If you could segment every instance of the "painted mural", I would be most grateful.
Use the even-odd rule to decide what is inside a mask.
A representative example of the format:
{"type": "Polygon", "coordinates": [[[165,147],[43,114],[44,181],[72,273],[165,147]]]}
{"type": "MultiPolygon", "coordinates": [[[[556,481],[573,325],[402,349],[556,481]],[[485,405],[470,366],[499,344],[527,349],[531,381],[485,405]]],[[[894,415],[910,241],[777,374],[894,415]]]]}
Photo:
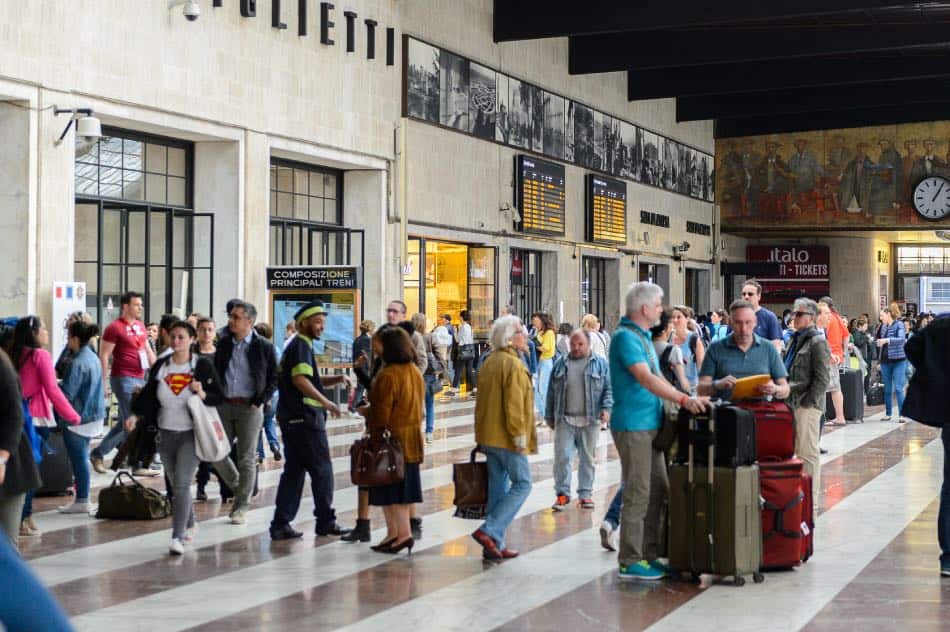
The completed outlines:
{"type": "Polygon", "coordinates": [[[950,221],[936,222],[922,218],[913,208],[914,187],[929,174],[950,177],[950,121],[935,122],[720,139],[716,141],[716,173],[723,228],[729,230],[794,227],[799,228],[924,228],[950,225],[950,221]]]}

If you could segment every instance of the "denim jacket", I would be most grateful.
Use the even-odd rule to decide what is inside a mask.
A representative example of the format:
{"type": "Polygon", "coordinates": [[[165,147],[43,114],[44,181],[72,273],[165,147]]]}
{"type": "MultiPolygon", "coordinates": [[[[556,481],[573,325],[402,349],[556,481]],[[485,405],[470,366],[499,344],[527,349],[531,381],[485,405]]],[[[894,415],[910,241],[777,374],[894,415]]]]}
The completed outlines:
{"type": "Polygon", "coordinates": [[[72,406],[80,414],[82,424],[104,419],[105,415],[105,403],[100,360],[88,344],[74,355],[60,386],[72,406]]]}
{"type": "MultiPolygon", "coordinates": [[[[611,410],[613,404],[612,389],[607,359],[591,354],[585,371],[586,397],[586,406],[588,422],[595,422],[601,411],[611,410]]],[[[565,414],[567,383],[567,362],[570,356],[562,356],[555,361],[553,366],[546,398],[545,419],[549,425],[564,422],[565,414]]]]}

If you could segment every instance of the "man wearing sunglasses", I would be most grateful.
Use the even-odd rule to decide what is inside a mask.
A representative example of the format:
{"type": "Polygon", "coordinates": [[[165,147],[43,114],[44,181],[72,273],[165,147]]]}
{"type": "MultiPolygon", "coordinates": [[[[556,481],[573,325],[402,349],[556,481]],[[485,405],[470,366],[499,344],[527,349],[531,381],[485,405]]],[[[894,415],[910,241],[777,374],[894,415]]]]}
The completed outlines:
{"type": "Polygon", "coordinates": [[[754,333],[761,338],[772,342],[778,352],[781,353],[783,348],[782,331],[778,318],[773,312],[760,306],[762,295],[762,285],[754,279],[747,279],[741,288],[741,299],[750,303],[753,307],[757,322],[754,333]]]}
{"type": "Polygon", "coordinates": [[[829,384],[830,348],[825,338],[815,324],[818,313],[818,305],[810,299],[800,297],[793,305],[793,327],[795,332],[789,340],[783,362],[789,374],[790,392],[787,402],[794,411],[795,425],[795,453],[804,462],[804,470],[813,477],[813,494],[816,503],[820,488],[820,461],[819,438],[820,420],[825,402],[825,392],[829,384]]]}

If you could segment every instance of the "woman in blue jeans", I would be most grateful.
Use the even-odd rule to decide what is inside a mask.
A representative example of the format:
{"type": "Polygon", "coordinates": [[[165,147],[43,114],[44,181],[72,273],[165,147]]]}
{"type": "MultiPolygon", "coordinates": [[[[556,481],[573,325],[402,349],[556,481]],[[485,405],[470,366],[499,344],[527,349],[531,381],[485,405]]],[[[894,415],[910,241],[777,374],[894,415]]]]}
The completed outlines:
{"type": "Polygon", "coordinates": [[[876,343],[880,350],[880,369],[884,387],[885,411],[884,421],[892,419],[892,409],[893,397],[896,391],[898,407],[897,416],[899,422],[904,422],[901,412],[904,403],[908,364],[904,349],[906,338],[906,330],[904,325],[899,319],[901,315],[899,306],[894,302],[888,308],[880,312],[881,325],[878,331],[876,343]]]}
{"type": "Polygon", "coordinates": [[[69,426],[63,429],[63,439],[72,468],[76,486],[76,493],[73,503],[59,508],[62,513],[88,514],[92,507],[90,501],[90,473],[89,450],[91,439],[101,433],[104,427],[105,409],[101,364],[98,357],[89,346],[90,340],[99,334],[97,325],[78,320],[70,324],[68,330],[68,347],[72,355],[61,384],[62,391],[81,418],[79,425],[69,426]]]}

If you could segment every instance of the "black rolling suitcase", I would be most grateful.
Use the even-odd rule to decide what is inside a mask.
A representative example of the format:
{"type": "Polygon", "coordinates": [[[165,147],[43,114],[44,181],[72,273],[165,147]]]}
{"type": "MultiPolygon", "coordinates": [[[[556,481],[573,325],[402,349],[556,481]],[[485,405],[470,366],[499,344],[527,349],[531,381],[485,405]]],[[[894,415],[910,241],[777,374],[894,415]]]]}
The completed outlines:
{"type": "Polygon", "coordinates": [[[755,463],[757,458],[757,446],[755,418],[752,412],[726,403],[711,403],[706,412],[696,415],[691,414],[685,409],[681,409],[677,423],[677,450],[675,462],[684,465],[688,459],[688,446],[693,445],[697,465],[707,465],[707,453],[709,437],[713,438],[715,445],[715,465],[719,467],[738,467],[755,463]],[[711,434],[707,431],[711,426],[716,430],[711,434]],[[710,423],[714,416],[714,424],[710,423]]]}
{"type": "Polygon", "coordinates": [[[73,490],[74,480],[71,463],[67,454],[62,433],[70,430],[53,430],[47,439],[43,441],[43,459],[39,466],[42,485],[35,493],[36,496],[56,496],[67,495],[73,490]]]}
{"type": "MultiPolygon", "coordinates": [[[[864,393],[862,372],[858,369],[840,368],[839,375],[844,402],[844,414],[846,422],[859,423],[864,422],[864,393]]],[[[832,402],[830,392],[826,397],[826,416],[830,419],[835,418],[835,411],[832,402]]]]}

